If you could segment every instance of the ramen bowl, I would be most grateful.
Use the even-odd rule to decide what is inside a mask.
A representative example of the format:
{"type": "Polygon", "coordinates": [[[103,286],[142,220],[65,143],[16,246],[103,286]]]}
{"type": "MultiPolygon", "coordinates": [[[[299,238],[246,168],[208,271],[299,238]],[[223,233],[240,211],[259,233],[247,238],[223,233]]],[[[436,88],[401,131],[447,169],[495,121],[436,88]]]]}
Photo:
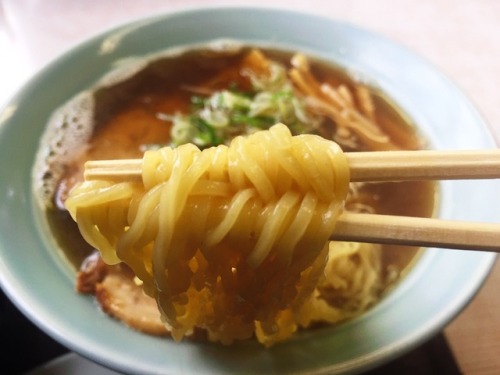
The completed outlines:
{"type": "MultiPolygon", "coordinates": [[[[0,112],[0,279],[2,287],[19,309],[48,334],[72,350],[98,363],[121,372],[153,374],[196,373],[205,374],[244,373],[357,373],[376,367],[409,351],[439,332],[475,295],[490,270],[495,257],[488,253],[428,248],[406,277],[379,303],[365,314],[341,325],[300,332],[290,340],[267,349],[252,340],[228,346],[207,342],[175,341],[137,333],[99,311],[92,298],[75,292],[74,281],[75,273],[59,249],[36,204],[32,191],[32,170],[36,152],[47,122],[54,110],[94,83],[123,60],[155,53],[173,47],[207,43],[214,40],[231,39],[246,43],[300,51],[333,63],[378,87],[392,99],[419,128],[434,149],[479,149],[496,147],[480,116],[462,93],[436,69],[410,51],[368,31],[327,18],[282,10],[239,7],[192,9],[138,21],[111,30],[79,45],[54,61],[31,79],[0,112]]],[[[499,181],[448,181],[440,184],[439,217],[448,219],[500,222],[499,181]]]]}

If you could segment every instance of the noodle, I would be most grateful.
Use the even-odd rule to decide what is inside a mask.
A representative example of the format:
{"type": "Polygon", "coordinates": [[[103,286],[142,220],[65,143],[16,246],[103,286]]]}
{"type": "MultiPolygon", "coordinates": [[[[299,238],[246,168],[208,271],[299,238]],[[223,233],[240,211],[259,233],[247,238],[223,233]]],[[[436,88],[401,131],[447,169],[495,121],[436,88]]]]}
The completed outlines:
{"type": "MultiPolygon", "coordinates": [[[[314,135],[292,136],[287,126],[279,124],[266,131],[257,132],[247,137],[235,137],[229,146],[222,145],[201,151],[192,144],[146,152],[143,159],[143,183],[132,182],[86,181],[74,188],[66,201],[66,206],[77,223],[84,238],[101,252],[104,260],[109,263],[126,262],[143,282],[145,291],[156,298],[164,321],[175,339],[191,334],[196,327],[206,329],[211,340],[226,343],[255,336],[266,346],[287,338],[301,325],[308,325],[315,318],[307,312],[317,293],[326,293],[328,288],[315,289],[329,281],[324,279],[325,267],[331,250],[328,239],[342,210],[349,188],[349,172],[346,160],[340,148],[334,143],[314,135]]],[[[358,285],[352,284],[351,289],[361,290],[358,285]]],[[[338,280],[347,275],[339,273],[338,280]]]]}

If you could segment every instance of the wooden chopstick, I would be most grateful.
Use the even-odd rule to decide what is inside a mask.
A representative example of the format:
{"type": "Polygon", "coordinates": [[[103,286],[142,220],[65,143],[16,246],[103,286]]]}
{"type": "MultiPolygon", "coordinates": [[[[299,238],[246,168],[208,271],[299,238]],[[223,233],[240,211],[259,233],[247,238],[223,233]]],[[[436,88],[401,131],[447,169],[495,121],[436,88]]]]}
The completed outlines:
{"type": "Polygon", "coordinates": [[[344,212],[337,221],[334,232],[331,237],[332,240],[388,244],[408,245],[422,247],[432,247],[469,250],[500,252],[500,224],[459,221],[430,218],[410,217],[373,214],[365,214],[344,212]]]}
{"type": "Polygon", "coordinates": [[[114,181],[127,181],[142,180],[142,159],[118,159],[116,160],[91,160],[86,162],[84,166],[84,176],[85,180],[98,180],[100,179],[114,181]]]}
{"type": "MultiPolygon", "coordinates": [[[[439,219],[370,214],[364,214],[344,212],[340,217],[331,238],[333,240],[432,247],[500,252],[500,224],[443,220],[439,219]]],[[[346,153],[352,182],[369,181],[441,180],[449,179],[493,179],[500,178],[500,149],[474,151],[402,151],[358,152],[346,153]]],[[[84,174],[86,180],[101,179],[116,181],[142,180],[142,159],[124,159],[117,160],[87,161],[84,174]]]]}
{"type": "MultiPolygon", "coordinates": [[[[500,178],[500,149],[490,149],[492,150],[460,151],[436,151],[432,150],[416,151],[393,151],[359,152],[345,153],[348,161],[352,182],[373,181],[437,180],[470,179],[491,179],[500,178]]],[[[87,161],[84,174],[86,180],[97,179],[106,179],[114,181],[140,180],[142,173],[142,159],[123,159],[115,160],[87,161]]]]}
{"type": "Polygon", "coordinates": [[[351,175],[351,181],[368,181],[441,180],[470,179],[489,179],[500,178],[500,149],[485,150],[449,151],[424,150],[420,151],[387,151],[346,153],[351,175]]]}

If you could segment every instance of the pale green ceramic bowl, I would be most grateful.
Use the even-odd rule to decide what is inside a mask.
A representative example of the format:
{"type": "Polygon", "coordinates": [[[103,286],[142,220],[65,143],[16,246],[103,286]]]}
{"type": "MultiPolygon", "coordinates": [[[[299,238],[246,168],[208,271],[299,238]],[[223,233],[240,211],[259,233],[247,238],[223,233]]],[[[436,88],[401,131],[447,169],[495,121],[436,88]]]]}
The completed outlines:
{"type": "MultiPolygon", "coordinates": [[[[175,46],[227,38],[299,50],[329,60],[369,79],[389,94],[418,125],[436,149],[475,149],[496,147],[483,121],[470,103],[449,80],[420,58],[388,40],[353,26],[325,18],[282,10],[247,8],[211,8],[191,10],[153,18],[120,27],[83,43],[56,60],[33,78],[0,112],[0,281],[5,292],[28,317],[50,335],[71,349],[101,364],[123,372],[156,374],[163,373],[215,374],[234,373],[352,373],[367,370],[403,354],[437,333],[469,302],[483,282],[495,258],[487,253],[430,249],[398,288],[367,314],[341,326],[301,333],[288,342],[266,350],[252,341],[227,347],[209,343],[175,342],[135,333],[100,312],[91,298],[74,293],[74,273],[54,245],[51,236],[40,219],[32,199],[31,170],[40,137],[51,112],[110,70],[116,61],[127,57],[147,54],[175,46]]],[[[500,186],[499,181],[443,182],[440,216],[446,218],[500,222],[500,186]]]]}

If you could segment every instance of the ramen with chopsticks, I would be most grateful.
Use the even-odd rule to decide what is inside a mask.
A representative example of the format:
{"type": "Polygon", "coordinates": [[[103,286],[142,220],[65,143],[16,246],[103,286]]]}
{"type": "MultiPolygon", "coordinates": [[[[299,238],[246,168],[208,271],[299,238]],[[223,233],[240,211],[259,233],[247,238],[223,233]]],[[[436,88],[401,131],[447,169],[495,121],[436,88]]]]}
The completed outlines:
{"type": "Polygon", "coordinates": [[[124,262],[134,273],[138,285],[156,300],[164,323],[175,339],[191,335],[197,330],[205,331],[208,339],[226,344],[255,336],[263,344],[270,345],[288,338],[300,328],[323,322],[336,323],[355,316],[373,306],[406,269],[416,251],[400,253],[392,246],[328,241],[341,210],[427,217],[433,212],[435,191],[433,182],[349,183],[349,171],[342,151],[412,149],[421,148],[421,139],[384,97],[357,83],[340,71],[299,54],[251,48],[217,51],[202,48],[192,49],[175,56],[157,57],[125,80],[93,91],[96,124],[84,150],[67,163],[54,191],[56,204],[48,212],[69,210],[78,224],[82,235],[109,264],[124,262]],[[108,180],[90,180],[80,184],[83,160],[134,158],[144,153],[142,181],[115,182],[108,180]],[[128,143],[123,148],[118,143],[118,137],[128,143]],[[409,193],[416,199],[406,200],[409,193]]]}

